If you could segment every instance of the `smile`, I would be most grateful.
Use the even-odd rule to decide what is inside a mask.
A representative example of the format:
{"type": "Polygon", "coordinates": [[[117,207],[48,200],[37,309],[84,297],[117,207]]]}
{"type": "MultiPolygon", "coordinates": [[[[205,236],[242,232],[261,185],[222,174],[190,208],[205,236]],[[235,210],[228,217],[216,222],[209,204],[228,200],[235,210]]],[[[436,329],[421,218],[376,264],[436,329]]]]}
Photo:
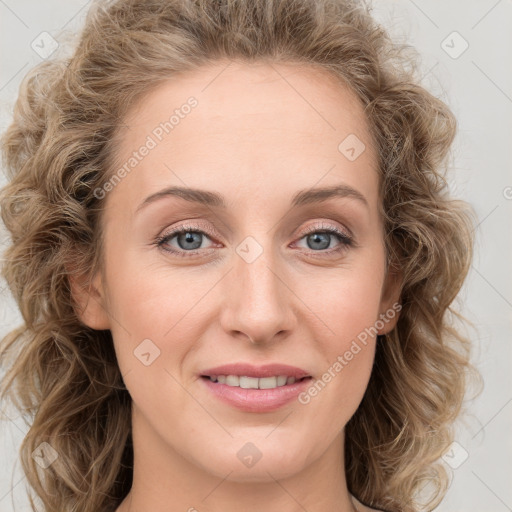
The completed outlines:
{"type": "Polygon", "coordinates": [[[293,384],[297,381],[300,381],[308,377],[304,377],[301,379],[297,379],[293,376],[289,377],[285,375],[265,377],[259,378],[255,377],[232,375],[220,375],[216,376],[202,376],[210,379],[211,382],[217,382],[232,387],[237,387],[245,389],[275,389],[275,388],[293,384]]]}

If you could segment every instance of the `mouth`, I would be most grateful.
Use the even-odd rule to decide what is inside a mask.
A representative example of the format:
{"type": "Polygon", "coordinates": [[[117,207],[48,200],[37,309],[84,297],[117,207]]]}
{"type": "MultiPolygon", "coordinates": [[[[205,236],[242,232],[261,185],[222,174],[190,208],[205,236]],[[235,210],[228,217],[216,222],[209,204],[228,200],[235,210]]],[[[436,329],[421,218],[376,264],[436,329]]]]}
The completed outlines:
{"type": "Polygon", "coordinates": [[[200,371],[198,375],[199,381],[203,383],[205,391],[225,404],[245,412],[258,413],[271,412],[294,402],[299,394],[309,386],[313,376],[307,371],[299,367],[275,362],[262,365],[257,365],[247,362],[238,362],[225,364],[200,371]]]}
{"type": "Polygon", "coordinates": [[[272,412],[296,401],[298,395],[306,390],[313,378],[309,375],[266,375],[259,378],[256,373],[249,375],[224,374],[210,372],[201,374],[199,381],[203,383],[205,391],[222,402],[243,412],[256,413],[263,413],[272,412]]]}
{"type": "Polygon", "coordinates": [[[211,381],[213,383],[221,384],[232,387],[236,387],[244,389],[259,389],[261,390],[274,389],[282,387],[294,385],[296,383],[306,380],[311,380],[312,376],[305,376],[298,378],[294,376],[280,375],[260,377],[247,376],[243,375],[201,375],[201,378],[211,381]]]}

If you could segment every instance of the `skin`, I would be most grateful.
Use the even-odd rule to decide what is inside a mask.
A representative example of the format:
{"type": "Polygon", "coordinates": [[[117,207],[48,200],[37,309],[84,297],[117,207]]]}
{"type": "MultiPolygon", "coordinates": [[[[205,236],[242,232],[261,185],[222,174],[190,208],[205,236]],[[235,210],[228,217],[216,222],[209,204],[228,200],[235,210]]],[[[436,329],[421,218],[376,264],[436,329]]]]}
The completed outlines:
{"type": "MultiPolygon", "coordinates": [[[[308,405],[295,400],[273,412],[257,413],[243,412],[219,401],[207,390],[199,376],[200,371],[221,364],[241,361],[256,364],[279,362],[304,368],[317,380],[348,349],[355,338],[398,301],[399,277],[386,271],[382,221],[379,216],[378,174],[364,113],[354,93],[322,71],[293,64],[217,62],[159,85],[129,110],[119,141],[117,163],[126,161],[158,124],[193,95],[199,103],[106,197],[104,216],[104,268],[93,277],[90,289],[73,284],[73,292],[82,306],[81,319],[94,329],[111,329],[122,376],[133,400],[134,482],[131,491],[117,511],[189,512],[332,511],[354,511],[343,468],[344,427],[359,406],[370,377],[375,349],[374,336],[308,405]],[[214,235],[203,235],[198,255],[179,257],[158,248],[154,239],[185,223],[197,226],[194,232],[210,229],[214,235]],[[227,203],[226,211],[191,203],[176,197],[160,199],[135,212],[146,197],[171,185],[205,189],[223,194],[227,203]],[[334,197],[325,202],[290,208],[291,197],[299,190],[340,184],[349,185],[364,195],[368,205],[352,197],[334,197]],[[306,228],[337,228],[352,233],[355,246],[346,246],[332,234],[327,248],[308,245],[306,228]],[[337,149],[348,134],[356,134],[367,149],[352,162],[337,149]],[[143,339],[151,339],[161,354],[146,367],[133,354],[143,339]],[[235,250],[248,235],[254,238],[264,252],[249,264],[235,250]],[[260,460],[250,468],[241,463],[236,454],[249,441],[263,454],[260,460]]],[[[194,250],[178,235],[165,245],[183,253],[194,250]]],[[[398,314],[377,332],[384,335],[395,326],[398,314]]],[[[358,503],[357,510],[373,510],[358,503]]]]}

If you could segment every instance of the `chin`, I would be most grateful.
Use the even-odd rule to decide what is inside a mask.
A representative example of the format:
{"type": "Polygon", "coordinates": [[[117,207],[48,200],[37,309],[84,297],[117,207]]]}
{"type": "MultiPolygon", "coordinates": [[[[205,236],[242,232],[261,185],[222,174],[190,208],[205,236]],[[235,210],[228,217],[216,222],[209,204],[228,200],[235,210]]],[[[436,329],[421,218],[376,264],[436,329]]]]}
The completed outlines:
{"type": "Polygon", "coordinates": [[[267,482],[290,477],[298,473],[322,453],[322,449],[318,448],[312,454],[304,444],[304,440],[299,439],[293,443],[276,435],[275,439],[264,439],[269,434],[268,429],[262,437],[254,436],[245,436],[241,439],[229,442],[219,450],[209,453],[208,459],[204,461],[204,456],[207,450],[201,453],[202,460],[197,461],[207,472],[234,482],[247,483],[267,482]]]}

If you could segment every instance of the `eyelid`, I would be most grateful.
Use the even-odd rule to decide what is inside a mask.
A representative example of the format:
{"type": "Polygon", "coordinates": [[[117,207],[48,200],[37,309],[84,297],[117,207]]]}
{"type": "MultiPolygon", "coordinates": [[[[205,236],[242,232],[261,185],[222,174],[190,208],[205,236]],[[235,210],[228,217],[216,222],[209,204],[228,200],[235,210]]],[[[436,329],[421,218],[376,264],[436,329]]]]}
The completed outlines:
{"type": "Polygon", "coordinates": [[[163,238],[169,235],[176,234],[175,231],[183,229],[187,229],[191,231],[203,231],[212,237],[216,237],[217,235],[207,224],[203,224],[200,220],[188,221],[163,231],[161,235],[157,238],[163,238]]]}
{"type": "MultiPolygon", "coordinates": [[[[177,234],[176,231],[186,229],[193,231],[202,231],[214,238],[218,236],[207,224],[204,224],[199,221],[193,221],[193,223],[187,222],[184,223],[164,231],[158,238],[161,239],[168,235],[177,234]]],[[[311,233],[319,231],[332,229],[336,231],[339,231],[349,239],[354,239],[352,231],[344,226],[341,228],[333,224],[326,223],[326,221],[316,221],[321,223],[316,225],[314,222],[296,234],[302,237],[311,233]]]]}
{"type": "Polygon", "coordinates": [[[323,221],[316,221],[321,223],[319,224],[312,224],[307,227],[301,232],[303,236],[315,232],[325,230],[333,230],[338,231],[345,235],[348,239],[353,239],[354,237],[351,230],[344,226],[340,227],[335,224],[328,223],[322,220],[323,221]]]}
{"type": "MultiPolygon", "coordinates": [[[[349,238],[353,239],[354,237],[353,233],[347,226],[336,221],[327,221],[323,219],[313,219],[307,227],[297,231],[297,235],[300,234],[304,235],[324,229],[332,229],[340,231],[349,238]]],[[[214,229],[210,228],[209,224],[202,221],[200,219],[196,220],[190,220],[172,227],[163,231],[159,238],[164,238],[167,234],[171,234],[177,230],[181,229],[198,230],[198,228],[214,238],[219,236],[214,229]]]]}

